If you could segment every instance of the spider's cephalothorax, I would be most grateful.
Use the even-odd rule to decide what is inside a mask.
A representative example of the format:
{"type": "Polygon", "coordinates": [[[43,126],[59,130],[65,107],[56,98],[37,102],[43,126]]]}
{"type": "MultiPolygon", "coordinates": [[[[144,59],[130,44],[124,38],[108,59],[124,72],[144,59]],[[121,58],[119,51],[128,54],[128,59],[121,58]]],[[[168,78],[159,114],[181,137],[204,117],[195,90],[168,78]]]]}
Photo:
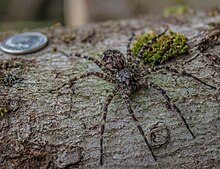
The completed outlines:
{"type": "MultiPolygon", "coordinates": [[[[100,72],[91,71],[78,76],[72,79],[67,83],[63,84],[59,89],[66,85],[70,85],[71,86],[78,80],[92,75],[114,84],[116,85],[114,90],[107,97],[102,109],[102,120],[100,138],[100,164],[104,163],[103,162],[103,135],[104,133],[108,107],[113,98],[117,93],[121,94],[129,113],[136,125],[145,142],[151,153],[155,161],[157,156],[155,156],[151,146],[148,141],[145,134],[136,117],[131,107],[130,100],[129,98],[132,92],[134,92],[141,87],[146,88],[152,88],[158,91],[164,98],[172,109],[176,111],[179,115],[188,130],[194,139],[195,137],[188,124],[182,114],[182,113],[175,103],[172,102],[170,98],[165,91],[158,85],[153,83],[146,80],[149,74],[156,71],[163,69],[179,75],[190,77],[211,88],[216,89],[214,86],[207,84],[198,78],[185,71],[179,71],[168,66],[158,66],[151,69],[144,69],[141,65],[139,58],[141,58],[145,50],[161,36],[168,30],[166,29],[165,31],[153,38],[147,43],[142,45],[142,47],[137,56],[133,56],[130,47],[134,34],[132,36],[129,40],[127,47],[127,55],[126,59],[121,52],[117,50],[108,50],[103,53],[103,56],[101,61],[91,57],[87,56],[83,56],[79,53],[75,53],[75,56],[84,58],[94,62],[104,73],[100,72]]],[[[68,57],[69,55],[63,52],[60,52],[68,57]]]]}
{"type": "Polygon", "coordinates": [[[126,68],[123,69],[119,70],[116,74],[115,79],[117,83],[118,87],[119,90],[125,94],[129,96],[130,96],[132,92],[136,91],[139,87],[140,86],[139,83],[136,78],[138,77],[135,77],[135,73],[133,73],[130,69],[126,68]]]}

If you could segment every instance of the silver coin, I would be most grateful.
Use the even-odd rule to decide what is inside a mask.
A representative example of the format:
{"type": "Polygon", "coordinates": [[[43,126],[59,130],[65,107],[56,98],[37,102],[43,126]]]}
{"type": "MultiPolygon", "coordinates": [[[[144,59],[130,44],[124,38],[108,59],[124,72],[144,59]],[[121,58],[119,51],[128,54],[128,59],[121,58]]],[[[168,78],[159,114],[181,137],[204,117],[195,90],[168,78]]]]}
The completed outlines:
{"type": "Polygon", "coordinates": [[[5,52],[12,54],[25,54],[34,52],[41,49],[47,45],[48,39],[46,36],[40,33],[36,32],[25,32],[27,33],[16,34],[8,38],[1,43],[0,49],[5,52]]]}

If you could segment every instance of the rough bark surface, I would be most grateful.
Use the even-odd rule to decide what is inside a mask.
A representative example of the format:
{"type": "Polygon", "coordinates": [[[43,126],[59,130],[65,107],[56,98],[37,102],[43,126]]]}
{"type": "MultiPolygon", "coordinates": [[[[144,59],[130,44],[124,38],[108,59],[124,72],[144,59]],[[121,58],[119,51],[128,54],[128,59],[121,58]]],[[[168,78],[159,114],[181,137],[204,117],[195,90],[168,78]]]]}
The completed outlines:
{"type": "MultiPolygon", "coordinates": [[[[0,118],[0,168],[14,169],[37,168],[121,168],[135,168],[139,169],[146,168],[156,169],[185,168],[195,169],[202,168],[215,169],[220,168],[220,73],[219,40],[220,28],[217,24],[215,29],[210,29],[209,24],[219,20],[219,16],[210,17],[203,13],[196,15],[162,18],[164,17],[145,17],[134,19],[88,25],[82,28],[74,29],[56,26],[38,30],[48,36],[50,41],[49,45],[41,51],[30,55],[14,56],[0,52],[1,80],[0,92],[1,106],[10,111],[0,118]],[[128,38],[132,32],[141,32],[153,29],[159,32],[163,31],[165,23],[169,25],[172,30],[184,33],[189,39],[190,55],[179,57],[167,63],[178,69],[187,71],[219,89],[213,90],[189,78],[173,76],[169,73],[155,73],[149,76],[149,80],[156,83],[165,89],[174,102],[179,106],[197,138],[193,139],[185,127],[178,114],[167,107],[164,99],[158,92],[151,89],[144,89],[139,91],[131,97],[133,109],[149,139],[152,132],[157,136],[155,140],[150,142],[159,161],[154,161],[144,141],[127,111],[121,97],[117,95],[110,104],[104,138],[104,166],[99,166],[99,140],[101,115],[100,110],[108,94],[113,89],[114,85],[93,77],[78,81],[71,89],[67,87],[53,93],[49,91],[58,87],[77,74],[92,70],[99,70],[92,62],[73,57],[67,57],[54,51],[55,48],[66,52],[78,52],[98,58],[101,53],[107,49],[112,48],[117,49],[125,53],[128,38]],[[167,140],[159,136],[159,132],[165,135],[170,134],[167,140]]],[[[1,40],[13,32],[5,32],[0,35],[1,40]]]]}

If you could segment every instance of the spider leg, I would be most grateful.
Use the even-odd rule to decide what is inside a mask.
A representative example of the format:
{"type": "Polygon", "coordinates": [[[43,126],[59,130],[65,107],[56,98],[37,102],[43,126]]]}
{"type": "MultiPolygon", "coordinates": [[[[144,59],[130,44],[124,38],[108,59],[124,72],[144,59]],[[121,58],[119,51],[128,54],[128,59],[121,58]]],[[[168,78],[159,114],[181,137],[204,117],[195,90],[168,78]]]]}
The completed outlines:
{"type": "Polygon", "coordinates": [[[92,72],[87,72],[78,76],[75,77],[69,80],[70,83],[74,83],[74,82],[86,77],[91,76],[92,76],[92,75],[104,80],[111,83],[115,83],[114,82],[113,78],[103,73],[94,71],[90,71],[92,72]]]}
{"type": "Polygon", "coordinates": [[[84,55],[79,54],[81,53],[77,53],[73,54],[75,53],[68,54],[62,51],[59,51],[60,53],[68,57],[70,56],[74,56],[73,55],[77,57],[86,59],[95,63],[100,69],[106,73],[109,73],[105,68],[103,64],[98,60],[92,57],[84,55]]]}
{"type": "Polygon", "coordinates": [[[174,110],[178,113],[185,125],[188,130],[192,136],[194,139],[195,137],[195,136],[191,130],[182,113],[178,107],[177,108],[176,104],[173,103],[170,98],[165,91],[166,90],[164,90],[159,86],[151,82],[148,82],[148,86],[153,88],[159,91],[164,97],[170,106],[173,107],[174,110]]]}
{"type": "Polygon", "coordinates": [[[122,94],[122,96],[124,100],[125,103],[130,115],[135,123],[140,133],[144,139],[146,144],[147,144],[148,148],[150,151],[155,161],[157,160],[155,154],[154,155],[153,150],[148,141],[143,130],[138,121],[138,120],[135,115],[131,107],[130,101],[128,96],[124,94],[122,94]]]}
{"type": "Polygon", "coordinates": [[[86,77],[91,76],[92,76],[92,75],[104,80],[108,82],[112,83],[115,81],[112,79],[113,78],[105,74],[100,72],[95,72],[95,71],[93,72],[87,72],[78,76],[75,77],[69,80],[69,82],[65,83],[61,86],[56,89],[51,90],[51,92],[59,90],[64,87],[68,85],[71,86],[73,86],[74,83],[79,80],[86,77]]]}
{"type": "Polygon", "coordinates": [[[116,89],[110,94],[109,94],[106,100],[102,109],[102,122],[101,126],[100,141],[100,165],[104,164],[103,163],[103,136],[105,128],[106,119],[108,110],[108,107],[114,96],[116,95],[117,89],[116,89]]]}
{"type": "Polygon", "coordinates": [[[127,50],[127,64],[128,64],[130,68],[135,69],[141,69],[141,66],[143,65],[140,65],[141,63],[140,59],[136,57],[133,57],[133,54],[130,48],[130,47],[135,36],[135,33],[132,33],[131,37],[128,39],[127,50]]]}
{"type": "Polygon", "coordinates": [[[167,27],[163,32],[154,37],[146,43],[147,44],[142,45],[142,47],[139,52],[137,56],[139,58],[141,58],[144,53],[144,52],[148,47],[149,49],[149,46],[153,43],[160,37],[166,33],[169,27],[167,27]]]}
{"type": "Polygon", "coordinates": [[[128,40],[127,49],[127,58],[129,63],[132,59],[132,53],[130,47],[133,40],[135,36],[135,35],[133,32],[131,36],[128,40]]]}
{"type": "Polygon", "coordinates": [[[179,71],[175,69],[170,67],[171,66],[158,66],[154,67],[151,71],[157,71],[163,69],[164,69],[171,72],[177,74],[181,74],[179,75],[190,77],[196,80],[204,85],[209,87],[213,89],[217,89],[217,88],[213,86],[206,83],[200,79],[196,77],[191,74],[186,72],[187,71],[179,71]]]}

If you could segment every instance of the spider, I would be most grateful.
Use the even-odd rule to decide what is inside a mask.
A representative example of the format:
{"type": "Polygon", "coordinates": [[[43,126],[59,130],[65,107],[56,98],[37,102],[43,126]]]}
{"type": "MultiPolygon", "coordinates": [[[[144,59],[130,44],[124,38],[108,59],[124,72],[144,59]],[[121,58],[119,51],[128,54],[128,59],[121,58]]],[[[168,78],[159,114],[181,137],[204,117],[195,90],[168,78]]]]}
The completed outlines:
{"type": "Polygon", "coordinates": [[[168,28],[167,27],[164,31],[153,38],[145,44],[142,45],[142,47],[137,56],[133,56],[133,54],[130,49],[131,44],[135,36],[134,32],[128,41],[126,57],[118,50],[113,49],[109,49],[103,52],[101,61],[89,56],[85,56],[78,53],[74,53],[68,54],[62,51],[59,52],[68,57],[73,55],[77,57],[83,58],[91,61],[95,63],[103,72],[90,71],[70,79],[68,83],[65,83],[60,87],[55,90],[58,90],[67,85],[72,86],[78,80],[91,76],[95,76],[108,82],[115,84],[115,87],[111,93],[107,97],[102,108],[102,119],[100,137],[100,156],[99,161],[101,166],[103,163],[103,136],[105,129],[106,119],[109,105],[116,94],[121,94],[127,109],[131,117],[135,123],[148,148],[151,153],[154,160],[156,161],[157,159],[153,151],[153,149],[145,135],[144,131],[138,121],[131,106],[130,99],[131,94],[143,87],[147,89],[152,88],[160,92],[170,107],[177,112],[188,130],[194,139],[195,136],[190,128],[183,115],[181,111],[177,106],[170,98],[165,91],[165,90],[156,84],[147,80],[147,76],[152,72],[155,72],[163,69],[179,75],[190,77],[196,80],[204,85],[208,86],[213,89],[217,88],[208,84],[207,84],[198,78],[189,73],[185,71],[179,71],[169,66],[162,65],[151,68],[144,68],[140,60],[145,50],[149,48],[151,44],[155,42],[158,38],[165,34],[168,28]]]}

